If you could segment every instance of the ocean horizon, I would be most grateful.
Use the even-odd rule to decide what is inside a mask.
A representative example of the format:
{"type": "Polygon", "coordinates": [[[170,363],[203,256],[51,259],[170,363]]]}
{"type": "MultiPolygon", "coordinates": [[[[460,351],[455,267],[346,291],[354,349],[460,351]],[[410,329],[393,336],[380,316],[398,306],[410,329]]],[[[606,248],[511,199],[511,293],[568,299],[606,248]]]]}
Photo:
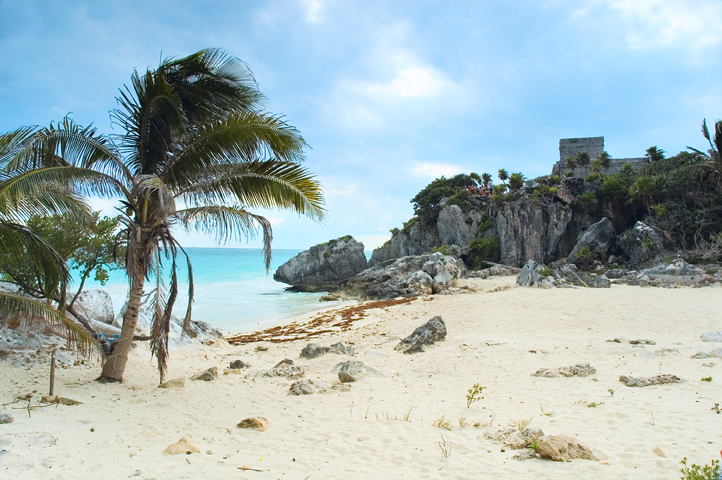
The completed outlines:
{"type": "MultiPolygon", "coordinates": [[[[289,249],[274,249],[270,271],[266,274],[261,249],[247,248],[212,248],[190,247],[185,249],[189,256],[194,273],[195,297],[192,316],[193,320],[206,322],[226,333],[261,327],[271,323],[320,310],[330,305],[318,301],[324,293],[287,292],[288,285],[274,281],[272,277],[277,268],[303,250],[289,249]]],[[[117,316],[126,301],[128,293],[128,280],[123,270],[116,270],[109,273],[109,280],[104,286],[89,277],[83,290],[100,289],[107,291],[112,296],[114,312],[117,316]]],[[[185,258],[179,258],[179,294],[173,312],[178,318],[186,314],[188,285],[185,258]]],[[[69,290],[73,292],[79,283],[77,277],[69,290]]],[[[153,287],[146,282],[145,293],[153,287]]]]}

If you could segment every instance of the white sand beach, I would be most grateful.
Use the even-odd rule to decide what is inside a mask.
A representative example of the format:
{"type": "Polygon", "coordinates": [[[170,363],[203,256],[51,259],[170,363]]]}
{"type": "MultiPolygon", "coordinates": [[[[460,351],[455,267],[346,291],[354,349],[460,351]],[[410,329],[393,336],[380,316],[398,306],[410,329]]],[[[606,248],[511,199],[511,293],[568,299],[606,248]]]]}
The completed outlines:
{"type": "MultiPolygon", "coordinates": [[[[269,369],[286,357],[309,368],[305,378],[340,384],[332,368],[350,357],[329,353],[309,361],[298,356],[308,342],[326,346],[339,342],[355,347],[355,358],[385,374],[351,383],[351,391],[299,396],[288,395],[291,379],[222,375],[218,381],[186,381],[184,388],[157,389],[158,375],[145,344],[133,351],[123,384],[98,384],[99,366],[80,366],[58,369],[55,392],[83,403],[26,409],[28,402],[20,401],[0,408],[14,417],[14,422],[0,425],[0,479],[217,479],[364,479],[368,478],[459,479],[678,479],[681,458],[703,465],[720,456],[722,418],[712,408],[722,401],[722,367],[718,358],[692,359],[693,354],[722,346],[700,341],[700,334],[722,329],[722,292],[719,287],[666,289],[614,285],[608,289],[542,289],[515,287],[515,277],[461,281],[477,292],[427,297],[381,309],[370,309],[346,331],[281,343],[265,341],[236,346],[220,343],[202,348],[187,348],[172,352],[167,378],[189,377],[215,365],[221,372],[235,359],[252,364],[248,371],[269,369]],[[547,459],[511,460],[517,451],[486,439],[485,434],[527,420],[548,435],[569,434],[610,457],[604,462],[577,459],[564,463],[547,459]],[[445,340],[409,356],[393,350],[400,340],[435,315],[441,315],[449,332],[445,340]],[[530,375],[538,370],[582,363],[590,363],[597,373],[586,377],[541,378],[530,375]],[[635,388],[620,383],[619,375],[647,376],[674,373],[686,382],[635,388]],[[200,448],[201,453],[170,455],[163,451],[184,436],[200,448]],[[249,416],[265,416],[273,426],[262,432],[235,426],[249,416]],[[467,407],[466,393],[475,384],[485,387],[482,398],[467,407]],[[616,337],[654,340],[656,346],[606,342],[616,337]],[[443,436],[451,450],[447,458],[439,445],[443,436]],[[448,429],[433,425],[442,418],[448,429]]],[[[7,404],[32,392],[31,406],[38,406],[48,387],[48,366],[20,368],[2,364],[0,368],[0,403],[7,404]]]]}

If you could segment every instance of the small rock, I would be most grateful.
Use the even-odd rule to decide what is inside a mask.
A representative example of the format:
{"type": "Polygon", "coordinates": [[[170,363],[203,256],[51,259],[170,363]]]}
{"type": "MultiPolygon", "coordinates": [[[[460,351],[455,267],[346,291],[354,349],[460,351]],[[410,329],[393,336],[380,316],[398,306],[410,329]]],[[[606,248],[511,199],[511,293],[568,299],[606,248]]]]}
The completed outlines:
{"type": "Polygon", "coordinates": [[[722,342],[722,331],[712,331],[701,335],[700,337],[703,342],[722,342]]]}
{"type": "Polygon", "coordinates": [[[83,403],[75,400],[63,397],[57,396],[52,396],[43,396],[41,399],[41,403],[55,403],[72,406],[75,405],[80,405],[83,403]]]}
{"type": "Polygon", "coordinates": [[[534,450],[530,449],[526,449],[522,450],[511,458],[518,461],[523,461],[536,458],[536,453],[534,450]]]}
{"type": "Polygon", "coordinates": [[[662,458],[668,458],[672,456],[670,451],[667,449],[661,446],[657,445],[658,446],[653,447],[651,451],[656,455],[662,458]]]}
{"type": "Polygon", "coordinates": [[[14,417],[13,419],[12,415],[6,413],[2,413],[1,415],[0,413],[0,424],[6,424],[11,423],[14,421],[14,417]]]}
{"type": "Polygon", "coordinates": [[[348,361],[337,364],[332,371],[332,373],[337,373],[340,381],[344,383],[353,382],[357,381],[366,376],[383,376],[383,373],[372,367],[366,365],[360,361],[350,360],[348,361]]]}
{"type": "Polygon", "coordinates": [[[634,377],[622,375],[618,379],[630,387],[640,387],[663,384],[674,383],[682,383],[685,381],[675,375],[665,374],[649,377],[634,377]]]}
{"type": "Polygon", "coordinates": [[[710,356],[712,356],[718,358],[722,358],[722,347],[714,349],[711,353],[710,351],[710,356]]]}
{"type": "Polygon", "coordinates": [[[247,366],[243,361],[239,360],[234,360],[236,361],[231,362],[229,368],[232,369],[242,369],[246,367],[247,366]]]}
{"type": "Polygon", "coordinates": [[[717,365],[714,363],[705,363],[701,365],[704,367],[714,367],[717,365]]]}
{"type": "Polygon", "coordinates": [[[182,438],[176,443],[169,446],[165,449],[164,453],[172,455],[185,454],[200,453],[201,451],[199,447],[192,443],[189,439],[184,437],[182,438]]]}
{"type": "Polygon", "coordinates": [[[507,441],[505,446],[514,449],[520,449],[527,448],[536,440],[544,435],[543,431],[539,428],[532,427],[528,427],[521,430],[517,431],[515,435],[511,436],[507,441]]]}
{"type": "Polygon", "coordinates": [[[539,377],[556,378],[562,376],[569,377],[574,376],[585,377],[596,373],[596,369],[588,363],[578,363],[577,365],[561,367],[554,369],[541,368],[532,375],[539,377]]]}
{"type": "Polygon", "coordinates": [[[248,417],[240,422],[236,427],[249,429],[247,428],[255,429],[259,431],[265,431],[272,426],[271,422],[264,417],[248,417]]]}
{"type": "Polygon", "coordinates": [[[185,384],[185,377],[180,377],[178,378],[169,380],[160,384],[157,388],[183,388],[185,384]]]}
{"type": "Polygon", "coordinates": [[[319,393],[328,393],[332,391],[337,391],[342,392],[351,390],[351,387],[347,385],[336,385],[332,386],[325,382],[308,379],[303,379],[293,383],[290,388],[289,394],[294,395],[307,395],[319,393]]]}
{"type": "Polygon", "coordinates": [[[597,461],[602,461],[608,459],[607,455],[594,449],[566,434],[552,435],[540,437],[537,441],[537,453],[544,458],[550,458],[555,461],[563,461],[568,462],[574,459],[587,459],[597,461]]]}
{"type": "Polygon", "coordinates": [[[332,353],[341,355],[344,354],[349,356],[353,356],[355,352],[355,347],[345,346],[339,342],[330,346],[328,349],[328,353],[332,353]]]}
{"type": "Polygon", "coordinates": [[[276,364],[273,368],[279,368],[286,365],[294,365],[294,364],[293,360],[286,358],[276,364]]]}
{"type": "Polygon", "coordinates": [[[264,352],[268,351],[268,347],[262,345],[258,345],[257,347],[256,345],[256,351],[259,352],[264,352]]]}
{"type": "Polygon", "coordinates": [[[191,377],[191,380],[198,381],[213,381],[219,379],[218,371],[217,367],[212,367],[207,370],[191,377]]]}
{"type": "Polygon", "coordinates": [[[704,351],[701,351],[697,353],[694,355],[690,357],[693,359],[704,359],[709,358],[712,356],[710,354],[704,351]]]}
{"type": "MultiPolygon", "coordinates": [[[[419,327],[410,335],[402,340],[395,348],[397,350],[406,350],[406,354],[412,348],[416,346],[431,345],[437,341],[442,340],[447,336],[447,330],[445,324],[441,316],[435,316],[423,325],[419,327]]],[[[424,351],[422,349],[418,351],[424,351]]]]}
{"type": "Polygon", "coordinates": [[[329,347],[325,347],[317,345],[313,343],[310,343],[305,346],[301,352],[300,356],[304,358],[311,359],[321,356],[329,351],[329,347]]]}
{"type": "Polygon", "coordinates": [[[629,343],[633,345],[656,345],[656,342],[652,340],[646,339],[639,339],[635,340],[630,340],[629,343]]]}

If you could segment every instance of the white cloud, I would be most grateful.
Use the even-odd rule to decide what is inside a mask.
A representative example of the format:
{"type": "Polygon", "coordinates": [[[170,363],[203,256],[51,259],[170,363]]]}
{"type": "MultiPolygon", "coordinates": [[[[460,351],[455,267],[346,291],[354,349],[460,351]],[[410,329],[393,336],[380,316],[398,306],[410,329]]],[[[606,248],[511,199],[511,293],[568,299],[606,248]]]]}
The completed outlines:
{"type": "Polygon", "coordinates": [[[303,7],[305,11],[306,16],[306,20],[310,23],[320,23],[323,19],[323,4],[321,0],[303,0],[303,7]]]}
{"type": "Polygon", "coordinates": [[[449,87],[451,82],[447,81],[444,77],[442,73],[430,67],[421,66],[405,67],[403,64],[396,69],[394,77],[386,82],[371,82],[359,81],[352,84],[351,88],[359,93],[375,97],[430,97],[435,95],[445,88],[449,87]]]}
{"type": "Polygon", "coordinates": [[[415,175],[433,178],[437,178],[441,176],[449,177],[462,172],[462,168],[456,165],[426,162],[425,162],[424,163],[420,163],[413,168],[413,172],[415,175]]]}
{"type": "Polygon", "coordinates": [[[324,190],[325,195],[329,196],[330,195],[347,195],[356,194],[358,190],[355,184],[351,184],[345,187],[347,188],[337,189],[328,189],[324,190]]]}
{"type": "Polygon", "coordinates": [[[266,217],[269,222],[270,222],[272,226],[276,226],[284,222],[285,220],[285,218],[278,218],[270,217],[266,217]]]}
{"type": "Polygon", "coordinates": [[[631,47],[637,49],[675,45],[686,45],[694,49],[714,46],[722,43],[722,30],[719,26],[722,22],[722,3],[716,0],[698,0],[692,3],[688,0],[612,0],[610,6],[619,12],[622,18],[631,20],[633,24],[633,32],[626,34],[627,44],[631,47]]]}

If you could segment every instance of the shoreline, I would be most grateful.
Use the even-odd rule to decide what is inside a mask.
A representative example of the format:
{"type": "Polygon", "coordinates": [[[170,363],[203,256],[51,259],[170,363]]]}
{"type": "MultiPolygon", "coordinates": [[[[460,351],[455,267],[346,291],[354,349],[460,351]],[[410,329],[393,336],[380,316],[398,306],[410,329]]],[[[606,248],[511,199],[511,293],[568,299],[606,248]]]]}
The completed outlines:
{"type": "MultiPolygon", "coordinates": [[[[96,384],[98,365],[59,368],[55,393],[84,403],[80,405],[25,409],[25,401],[3,407],[16,421],[0,426],[1,472],[12,478],[92,479],[102,472],[111,478],[176,479],[237,477],[243,466],[257,470],[246,475],[257,479],[303,478],[394,479],[404,475],[415,478],[516,478],[595,479],[641,478],[657,480],[679,477],[680,459],[701,465],[719,458],[720,440],[714,404],[722,401],[721,359],[690,359],[699,350],[711,351],[722,344],[701,342],[700,334],[722,329],[722,287],[668,289],[615,285],[608,289],[544,289],[516,287],[514,277],[465,281],[475,292],[433,296],[367,310],[345,330],[279,343],[265,341],[234,346],[222,342],[171,351],[167,379],[186,377],[185,388],[157,389],[158,374],[144,345],[132,351],[124,384],[96,384]],[[567,434],[608,455],[605,461],[576,460],[566,463],[547,459],[511,460],[517,452],[490,439],[499,431],[524,422],[548,435],[567,434]],[[297,396],[288,394],[293,380],[247,374],[269,369],[285,358],[308,368],[303,378],[340,385],[331,368],[351,358],[381,371],[383,376],[365,378],[350,384],[350,391],[297,396]],[[408,356],[393,349],[399,341],[435,315],[441,315],[449,331],[445,340],[408,356]],[[587,377],[542,378],[531,375],[541,368],[554,368],[588,362],[597,372],[587,377]],[[637,388],[624,386],[619,375],[647,376],[660,374],[676,374],[686,382],[637,388]],[[331,353],[309,360],[298,356],[309,341],[324,346],[340,342],[357,350],[353,357],[331,353]],[[185,436],[202,451],[191,455],[167,455],[163,450],[185,436]],[[273,424],[265,433],[235,427],[244,418],[262,415],[273,424]],[[189,377],[211,367],[219,368],[220,379],[212,382],[190,381],[189,377]],[[241,375],[221,374],[237,358],[250,365],[241,375]],[[468,390],[475,384],[485,387],[483,398],[467,407],[468,390]],[[656,345],[635,345],[607,341],[618,338],[654,340],[656,345]],[[442,439],[450,444],[450,455],[445,458],[440,447],[442,439]],[[102,451],[103,461],[89,460],[102,451]]],[[[33,407],[47,390],[48,365],[19,368],[0,363],[0,405],[30,393],[33,407]]]]}

